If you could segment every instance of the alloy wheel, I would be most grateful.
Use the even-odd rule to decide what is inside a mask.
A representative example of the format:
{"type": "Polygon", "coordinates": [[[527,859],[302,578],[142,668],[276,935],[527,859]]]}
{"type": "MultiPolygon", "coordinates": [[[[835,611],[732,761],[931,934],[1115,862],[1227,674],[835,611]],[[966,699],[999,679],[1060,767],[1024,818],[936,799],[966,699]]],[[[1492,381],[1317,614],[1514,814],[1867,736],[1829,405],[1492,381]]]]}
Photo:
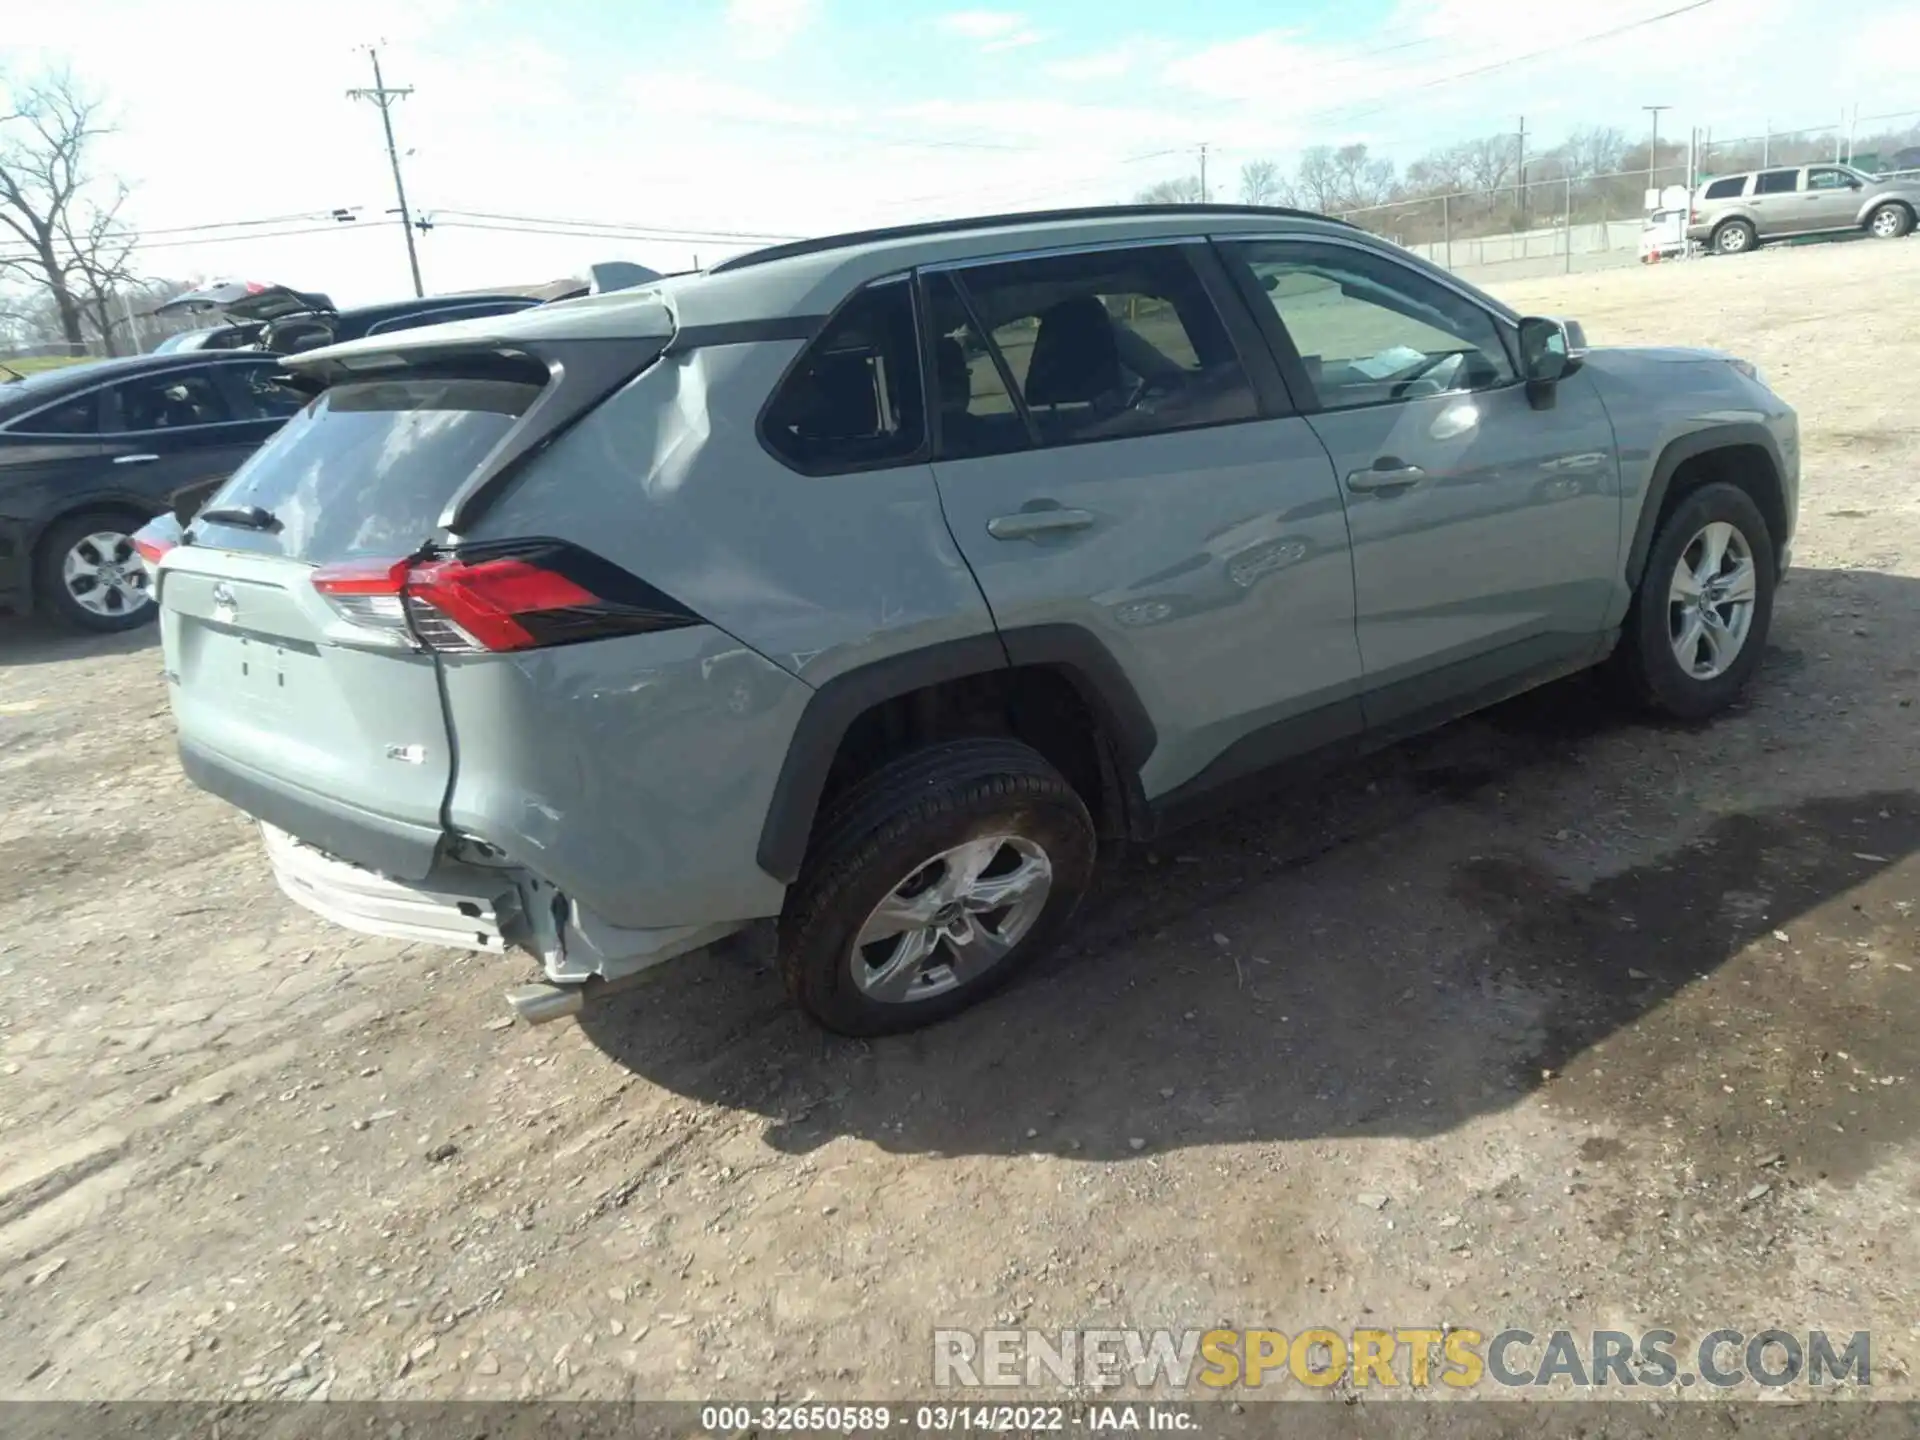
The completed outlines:
{"type": "Polygon", "coordinates": [[[853,942],[849,964],[856,987],[869,998],[888,1003],[913,1003],[947,993],[992,969],[1028,934],[1044,910],[1052,887],[1052,865],[1044,849],[1024,837],[1002,834],[975,838],[928,859],[889,891],[869,915],[853,942]]]}
{"type": "Polygon", "coordinates": [[[1752,625],[1757,594],[1757,573],[1751,549],[1743,533],[1731,523],[1716,520],[1700,530],[1683,550],[1671,578],[1669,598],[1669,639],[1683,672],[1694,680],[1710,681],[1727,672],[1742,651],[1752,625]]]}

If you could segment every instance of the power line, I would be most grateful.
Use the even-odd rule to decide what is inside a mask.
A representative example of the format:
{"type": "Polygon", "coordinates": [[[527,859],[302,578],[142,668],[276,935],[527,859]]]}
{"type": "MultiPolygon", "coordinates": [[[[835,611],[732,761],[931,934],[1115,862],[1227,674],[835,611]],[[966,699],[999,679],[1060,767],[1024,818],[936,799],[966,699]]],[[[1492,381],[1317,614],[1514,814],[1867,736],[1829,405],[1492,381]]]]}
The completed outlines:
{"type": "MultiPolygon", "coordinates": [[[[187,248],[246,240],[269,240],[313,235],[349,233],[336,226],[315,226],[310,227],[198,238],[164,240],[150,243],[143,240],[139,242],[139,249],[187,248]]],[[[36,261],[39,257],[29,254],[15,255],[0,255],[0,264],[36,261]]],[[[382,220],[362,223],[353,228],[361,230],[397,224],[397,221],[382,220]]]]}
{"type": "Polygon", "coordinates": [[[393,102],[412,94],[412,86],[389,88],[384,85],[377,46],[367,46],[367,51],[371,59],[375,83],[373,87],[349,89],[348,98],[372,100],[380,109],[388,156],[392,171],[399,213],[416,297],[425,296],[414,236],[412,217],[408,206],[392,124],[391,109],[393,102]]]}
{"type": "MultiPolygon", "coordinates": [[[[429,212],[433,217],[447,216],[541,227],[573,227],[604,231],[632,232],[638,235],[669,239],[732,240],[778,243],[806,238],[794,235],[686,227],[525,215],[497,212],[480,212],[443,208],[429,212]]],[[[434,224],[452,224],[435,218],[434,224]]]]}
{"type": "Polygon", "coordinates": [[[1509,68],[1592,43],[1616,37],[1705,7],[1716,0],[1693,0],[1686,4],[1605,30],[1541,49],[1403,87],[1393,100],[1363,110],[1353,111],[1338,107],[1295,118],[1316,118],[1320,116],[1343,115],[1348,121],[1364,118],[1398,106],[1404,92],[1431,89],[1509,68]]]}

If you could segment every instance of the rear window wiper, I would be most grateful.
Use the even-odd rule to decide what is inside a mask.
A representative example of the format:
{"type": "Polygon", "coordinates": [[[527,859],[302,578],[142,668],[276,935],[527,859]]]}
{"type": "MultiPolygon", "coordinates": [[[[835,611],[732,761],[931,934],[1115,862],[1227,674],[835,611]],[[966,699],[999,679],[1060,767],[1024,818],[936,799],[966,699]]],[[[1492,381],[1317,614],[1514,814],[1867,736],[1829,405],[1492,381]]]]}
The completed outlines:
{"type": "Polygon", "coordinates": [[[281,521],[267,509],[256,505],[218,506],[201,511],[196,518],[202,521],[261,531],[274,532],[281,528],[281,521]]]}

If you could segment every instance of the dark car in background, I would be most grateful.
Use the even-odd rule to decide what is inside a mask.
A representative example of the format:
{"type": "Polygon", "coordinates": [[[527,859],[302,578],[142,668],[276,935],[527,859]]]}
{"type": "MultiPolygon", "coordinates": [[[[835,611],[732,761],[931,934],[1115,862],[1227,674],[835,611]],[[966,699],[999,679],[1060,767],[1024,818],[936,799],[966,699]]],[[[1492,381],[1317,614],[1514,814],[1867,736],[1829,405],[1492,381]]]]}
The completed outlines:
{"type": "Polygon", "coordinates": [[[537,297],[522,294],[482,293],[423,297],[341,309],[325,294],[258,282],[226,282],[176,297],[153,311],[160,316],[199,314],[224,316],[230,325],[250,325],[258,329],[252,343],[272,353],[290,354],[367,336],[459,320],[510,313],[542,303],[537,297]]]}
{"type": "Polygon", "coordinates": [[[87,631],[121,631],[151,622],[156,613],[132,537],[149,519],[174,509],[188,514],[307,399],[282,381],[277,357],[258,350],[181,352],[105,360],[0,384],[0,611],[43,612],[87,631]]]}
{"type": "Polygon", "coordinates": [[[179,332],[166,337],[153,347],[151,353],[160,354],[202,350],[225,350],[256,347],[263,327],[256,324],[222,324],[179,332]]]}

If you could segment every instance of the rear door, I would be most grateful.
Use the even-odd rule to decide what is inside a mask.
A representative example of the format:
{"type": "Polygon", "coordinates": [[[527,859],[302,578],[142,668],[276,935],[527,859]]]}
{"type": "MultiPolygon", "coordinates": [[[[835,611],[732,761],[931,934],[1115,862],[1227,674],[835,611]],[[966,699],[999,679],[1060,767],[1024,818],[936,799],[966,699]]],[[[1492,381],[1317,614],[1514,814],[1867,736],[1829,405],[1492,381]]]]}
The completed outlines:
{"type": "Polygon", "coordinates": [[[1796,168],[1761,171],[1756,175],[1748,202],[1754,214],[1758,233],[1763,237],[1772,237],[1800,232],[1812,228],[1800,208],[1802,171],[1796,168]]]}
{"type": "Polygon", "coordinates": [[[939,405],[935,474],[950,526],[1004,634],[1039,625],[1072,625],[1097,640],[1125,670],[1158,735],[1141,777],[1149,798],[1171,799],[1359,731],[1359,671],[1346,526],[1327,453],[1291,406],[1251,319],[1204,241],[1102,248],[938,269],[923,275],[939,405]]]}
{"type": "Polygon", "coordinates": [[[364,596],[330,603],[313,585],[316,567],[361,564],[380,570],[417,551],[435,533],[442,508],[541,394],[545,370],[494,363],[337,383],[291,420],[211,499],[161,569],[162,634],[184,765],[196,783],[329,853],[402,879],[419,879],[431,868],[441,834],[440,811],[452,769],[434,659],[412,643],[396,596],[364,596]]]}
{"type": "Polygon", "coordinates": [[[1308,421],[1328,450],[1342,481],[1352,552],[1359,649],[1365,666],[1368,725],[1383,728],[1421,723],[1480,691],[1590,658],[1618,572],[1621,500],[1611,423],[1589,378],[1576,372],[1559,386],[1551,408],[1533,408],[1496,315],[1472,297],[1371,247],[1332,239],[1231,241],[1222,247],[1249,294],[1262,296],[1274,343],[1313,409],[1308,421]]]}

